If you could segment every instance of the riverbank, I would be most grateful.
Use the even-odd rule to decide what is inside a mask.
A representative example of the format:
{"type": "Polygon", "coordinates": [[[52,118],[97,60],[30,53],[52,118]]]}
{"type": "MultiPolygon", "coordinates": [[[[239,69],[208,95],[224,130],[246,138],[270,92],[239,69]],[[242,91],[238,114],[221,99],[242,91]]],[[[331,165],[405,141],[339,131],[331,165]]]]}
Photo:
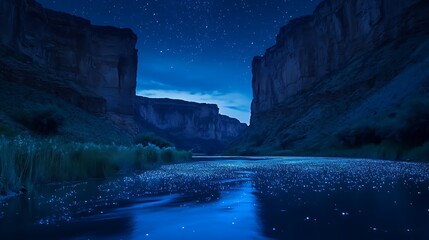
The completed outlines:
{"type": "Polygon", "coordinates": [[[182,162],[190,160],[192,155],[188,152],[178,150],[173,147],[160,148],[150,144],[146,146],[140,145],[130,145],[124,146],[112,144],[111,145],[103,144],[85,143],[63,142],[58,139],[39,139],[28,137],[18,137],[12,138],[0,137],[0,195],[5,195],[12,192],[16,193],[30,191],[35,185],[56,182],[83,180],[90,178],[105,178],[113,176],[119,172],[123,172],[153,169],[163,164],[182,162]]]}

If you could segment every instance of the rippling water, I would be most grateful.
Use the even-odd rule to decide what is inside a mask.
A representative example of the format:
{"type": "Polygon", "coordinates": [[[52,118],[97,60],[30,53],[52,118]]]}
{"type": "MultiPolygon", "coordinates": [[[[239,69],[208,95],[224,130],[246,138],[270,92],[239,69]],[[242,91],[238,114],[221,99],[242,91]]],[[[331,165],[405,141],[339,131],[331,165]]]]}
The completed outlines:
{"type": "Polygon", "coordinates": [[[165,166],[158,170],[102,181],[93,181],[45,186],[36,194],[0,200],[0,229],[1,239],[210,239],[423,239],[429,239],[429,164],[347,159],[306,158],[236,159],[230,161],[226,158],[165,166]]]}

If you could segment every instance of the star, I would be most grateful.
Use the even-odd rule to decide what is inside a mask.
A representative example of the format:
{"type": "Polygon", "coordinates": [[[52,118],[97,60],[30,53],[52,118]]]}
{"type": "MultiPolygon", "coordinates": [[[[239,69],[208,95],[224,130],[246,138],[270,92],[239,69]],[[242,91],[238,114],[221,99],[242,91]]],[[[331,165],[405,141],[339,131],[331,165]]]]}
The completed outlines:
{"type": "MultiPolygon", "coordinates": [[[[230,106],[243,109],[239,112],[232,112],[233,116],[244,120],[250,116],[250,104],[252,96],[251,81],[251,64],[253,57],[262,55],[266,49],[275,44],[275,38],[280,28],[293,18],[310,14],[321,0],[290,0],[272,1],[250,0],[185,0],[181,1],[165,0],[135,0],[129,1],[107,0],[37,0],[43,5],[52,9],[70,13],[81,17],[88,18],[93,24],[102,25],[110,25],[123,28],[131,28],[138,36],[137,46],[139,58],[138,65],[137,92],[147,90],[175,90],[201,93],[220,92],[226,94],[241,94],[247,103],[243,106],[230,106]],[[169,85],[170,89],[159,89],[164,88],[169,85]],[[174,64],[174,69],[170,68],[174,64]]],[[[221,107],[221,112],[227,111],[221,107]]]]}

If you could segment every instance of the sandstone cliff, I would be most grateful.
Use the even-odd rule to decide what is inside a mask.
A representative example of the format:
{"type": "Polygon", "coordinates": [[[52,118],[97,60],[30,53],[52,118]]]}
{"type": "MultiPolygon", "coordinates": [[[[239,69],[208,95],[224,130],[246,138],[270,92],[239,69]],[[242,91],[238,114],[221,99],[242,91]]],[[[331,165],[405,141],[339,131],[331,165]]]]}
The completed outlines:
{"type": "Polygon", "coordinates": [[[14,71],[18,74],[14,81],[20,81],[32,86],[38,86],[92,112],[101,113],[108,111],[125,114],[133,114],[134,109],[133,104],[135,94],[137,63],[137,51],[135,47],[137,37],[131,30],[108,27],[94,26],[87,20],[67,14],[44,9],[41,5],[32,0],[0,0],[0,43],[4,48],[14,52],[14,54],[21,53],[24,59],[23,64],[38,65],[45,74],[37,78],[28,77],[22,69],[16,68],[17,64],[13,65],[2,64],[1,69],[5,75],[14,71]],[[59,77],[64,81],[58,82],[45,80],[50,73],[59,77]]]}
{"type": "Polygon", "coordinates": [[[137,97],[136,102],[136,117],[143,129],[153,131],[167,138],[172,141],[177,145],[188,149],[192,149],[196,152],[212,153],[220,150],[224,144],[240,135],[247,126],[235,119],[219,114],[219,110],[218,105],[189,102],[180,100],[166,99],[157,99],[141,97],[137,97]]]}
{"type": "Polygon", "coordinates": [[[235,152],[250,154],[348,155],[351,151],[353,156],[385,158],[411,158],[414,153],[421,156],[429,144],[425,145],[425,141],[429,140],[424,122],[429,119],[420,109],[424,109],[429,98],[429,2],[424,0],[385,0],[326,0],[319,5],[313,15],[293,20],[279,31],[276,45],[266,51],[264,56],[255,58],[253,64],[253,96],[251,125],[241,141],[236,142],[232,147],[235,152]],[[417,144],[404,138],[407,132],[424,140],[417,144]],[[409,102],[420,102],[417,107],[409,102]]]}
{"type": "Polygon", "coordinates": [[[425,16],[415,16],[414,11],[427,6],[427,1],[419,0],[391,0],[387,1],[379,0],[326,0],[319,5],[313,15],[293,20],[287,25],[281,29],[277,37],[277,44],[269,49],[263,57],[256,57],[253,62],[253,92],[252,115],[254,119],[259,113],[267,111],[298,93],[309,89],[319,82],[328,74],[346,67],[352,59],[392,41],[400,36],[416,34],[428,28],[427,19],[421,19],[425,16]]]}
{"type": "MultiPolygon", "coordinates": [[[[151,131],[167,138],[181,148],[192,149],[196,152],[213,153],[222,149],[226,142],[238,136],[247,127],[237,120],[219,114],[217,105],[190,103],[177,100],[137,98],[138,104],[134,104],[136,100],[135,92],[137,63],[136,36],[131,30],[111,27],[93,26],[88,20],[67,14],[45,9],[34,0],[0,0],[0,83],[9,82],[11,85],[5,85],[1,92],[13,91],[19,98],[6,109],[0,109],[0,122],[15,122],[16,115],[21,114],[23,108],[48,108],[62,116],[66,116],[64,127],[59,134],[64,134],[68,138],[80,141],[95,139],[109,142],[130,142],[137,134],[151,131]],[[75,110],[69,103],[92,113],[97,113],[98,118],[75,110]],[[100,129],[106,129],[109,125],[112,129],[99,132],[92,126],[96,123],[100,124],[100,129]],[[111,139],[112,131],[119,135],[115,141],[111,139]],[[75,116],[68,111],[70,109],[80,113],[75,116]],[[90,133],[95,136],[86,135],[79,130],[90,133]],[[31,101],[23,98],[26,93],[31,101]],[[58,99],[66,100],[67,104],[58,99]],[[86,119],[92,119],[87,124],[86,119]]],[[[22,127],[18,124],[14,124],[18,128],[22,127]]]]}

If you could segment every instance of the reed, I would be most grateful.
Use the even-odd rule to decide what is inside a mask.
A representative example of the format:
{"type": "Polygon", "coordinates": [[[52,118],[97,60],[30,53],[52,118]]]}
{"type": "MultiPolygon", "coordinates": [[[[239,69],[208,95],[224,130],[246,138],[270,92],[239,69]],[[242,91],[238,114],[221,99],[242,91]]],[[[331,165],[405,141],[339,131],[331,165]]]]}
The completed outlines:
{"type": "Polygon", "coordinates": [[[28,137],[19,137],[11,139],[4,137],[0,137],[0,193],[5,194],[9,192],[17,192],[21,190],[30,190],[34,185],[55,182],[82,180],[90,178],[104,178],[113,176],[119,172],[152,169],[162,164],[180,162],[191,159],[191,154],[185,151],[180,151],[172,147],[164,148],[160,148],[154,145],[150,144],[146,146],[140,145],[121,146],[117,145],[108,145],[88,143],[64,143],[54,139],[43,139],[41,140],[28,137]]]}

